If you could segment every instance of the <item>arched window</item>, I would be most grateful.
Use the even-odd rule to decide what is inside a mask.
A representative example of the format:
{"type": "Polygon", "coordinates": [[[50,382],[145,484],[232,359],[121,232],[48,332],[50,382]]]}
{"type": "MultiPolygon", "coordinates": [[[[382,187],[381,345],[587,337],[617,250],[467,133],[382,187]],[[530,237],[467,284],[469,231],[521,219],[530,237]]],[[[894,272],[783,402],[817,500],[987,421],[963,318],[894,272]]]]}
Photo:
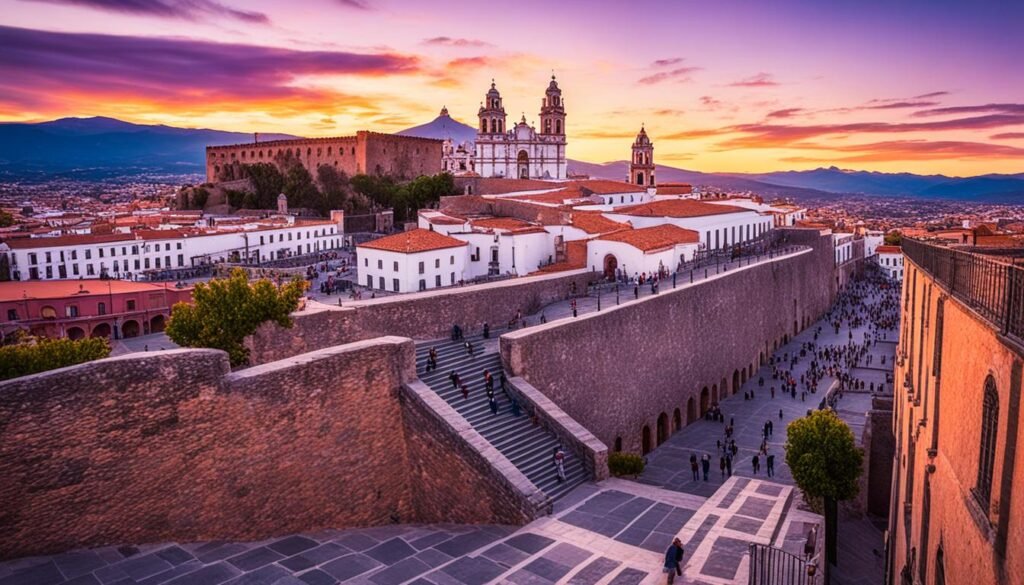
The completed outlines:
{"type": "Polygon", "coordinates": [[[555,133],[557,134],[561,134],[562,132],[562,125],[560,120],[556,120],[556,129],[555,133]]]}
{"type": "Polygon", "coordinates": [[[978,476],[975,488],[975,494],[987,508],[990,501],[995,457],[999,404],[995,381],[990,374],[985,380],[982,413],[978,476]]]}
{"type": "Polygon", "coordinates": [[[936,552],[935,567],[936,574],[935,575],[935,585],[945,585],[944,562],[944,551],[942,546],[940,545],[936,552]]]}

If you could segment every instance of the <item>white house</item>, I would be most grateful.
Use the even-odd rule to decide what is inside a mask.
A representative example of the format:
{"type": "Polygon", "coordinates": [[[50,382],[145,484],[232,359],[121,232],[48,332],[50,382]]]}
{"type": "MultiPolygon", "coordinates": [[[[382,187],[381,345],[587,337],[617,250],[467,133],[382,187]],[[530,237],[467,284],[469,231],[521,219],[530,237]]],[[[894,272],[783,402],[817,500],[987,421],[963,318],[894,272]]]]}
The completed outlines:
{"type": "Polygon", "coordinates": [[[904,269],[903,254],[900,246],[882,245],[876,248],[876,261],[888,275],[892,279],[902,282],[904,269]]]}
{"type": "Polygon", "coordinates": [[[846,262],[852,259],[854,234],[850,233],[832,233],[834,249],[835,263],[837,266],[846,262]]]}
{"type": "Polygon", "coordinates": [[[628,277],[644,274],[649,275],[674,271],[680,262],[692,260],[699,246],[699,234],[695,231],[682,228],[669,224],[636,229],[628,229],[605,234],[587,241],[587,268],[597,271],[601,271],[609,278],[615,278],[621,273],[628,277]]]}
{"type": "Polygon", "coordinates": [[[409,231],[377,239],[358,245],[358,273],[360,283],[371,289],[395,292],[412,292],[454,285],[465,278],[468,243],[462,240],[425,229],[415,229],[409,231]]]}
{"type": "Polygon", "coordinates": [[[697,232],[700,236],[700,243],[709,249],[719,249],[753,240],[765,233],[773,227],[772,217],[740,207],[714,204],[690,199],[668,199],[652,201],[647,203],[619,208],[603,214],[608,218],[621,223],[629,222],[637,228],[668,224],[697,232]]]}

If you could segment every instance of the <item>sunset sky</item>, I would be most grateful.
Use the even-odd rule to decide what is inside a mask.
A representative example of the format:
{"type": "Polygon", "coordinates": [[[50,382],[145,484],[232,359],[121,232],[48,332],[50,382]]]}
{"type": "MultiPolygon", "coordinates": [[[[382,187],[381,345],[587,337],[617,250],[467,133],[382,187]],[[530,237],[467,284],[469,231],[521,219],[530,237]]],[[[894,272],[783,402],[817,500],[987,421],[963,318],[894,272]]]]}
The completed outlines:
{"type": "Polygon", "coordinates": [[[36,121],[66,116],[110,116],[134,122],[318,136],[345,135],[361,129],[390,132],[430,121],[445,104],[456,119],[475,126],[476,110],[494,77],[512,123],[523,114],[533,123],[552,70],[558,76],[568,110],[569,157],[596,162],[628,158],[630,143],[643,122],[655,142],[657,162],[700,171],[758,172],[834,165],[845,168],[957,175],[1024,173],[1024,2],[983,0],[716,0],[612,1],[519,0],[510,3],[440,0],[0,0],[0,121],[36,121]]]}

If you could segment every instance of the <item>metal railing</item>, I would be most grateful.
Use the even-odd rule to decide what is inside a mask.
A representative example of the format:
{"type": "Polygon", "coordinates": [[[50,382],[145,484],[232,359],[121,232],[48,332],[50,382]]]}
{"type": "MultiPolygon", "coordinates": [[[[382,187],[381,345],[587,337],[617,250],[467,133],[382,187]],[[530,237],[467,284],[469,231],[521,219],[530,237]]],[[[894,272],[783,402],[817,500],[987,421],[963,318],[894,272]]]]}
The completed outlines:
{"type": "Polygon", "coordinates": [[[995,257],[939,246],[905,238],[902,244],[904,254],[911,261],[949,291],[950,295],[975,311],[1001,333],[1019,343],[1024,343],[1024,266],[1016,265],[995,257]]]}
{"type": "Polygon", "coordinates": [[[750,561],[750,568],[748,576],[748,585],[815,585],[815,575],[809,575],[807,561],[786,551],[771,546],[754,543],[750,543],[749,547],[750,561]]]}

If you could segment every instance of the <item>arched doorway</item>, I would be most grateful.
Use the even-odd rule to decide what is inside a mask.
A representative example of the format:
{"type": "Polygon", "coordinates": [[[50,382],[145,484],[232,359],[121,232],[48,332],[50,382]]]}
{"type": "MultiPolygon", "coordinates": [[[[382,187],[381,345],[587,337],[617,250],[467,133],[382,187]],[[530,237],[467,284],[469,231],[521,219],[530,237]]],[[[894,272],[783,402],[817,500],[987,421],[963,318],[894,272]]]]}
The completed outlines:
{"type": "Polygon", "coordinates": [[[703,417],[708,410],[709,404],[709,400],[710,396],[708,387],[704,387],[701,392],[700,401],[700,410],[699,414],[703,417]]]}
{"type": "Polygon", "coordinates": [[[85,338],[85,332],[82,328],[78,327],[70,327],[66,332],[67,337],[72,340],[77,340],[85,338]]]}
{"type": "Polygon", "coordinates": [[[765,364],[765,359],[764,352],[760,352],[759,355],[759,360],[758,365],[760,366],[765,364]]]}
{"type": "Polygon", "coordinates": [[[673,433],[681,429],[682,424],[681,417],[681,412],[679,408],[675,408],[673,416],[673,427],[672,429],[673,433]]]}
{"type": "Polygon", "coordinates": [[[740,375],[738,370],[734,370],[732,379],[732,383],[733,393],[735,394],[740,385],[740,375]]]}
{"type": "Polygon", "coordinates": [[[604,274],[605,278],[611,280],[615,278],[618,265],[617,258],[611,254],[607,254],[604,259],[604,274]]]}
{"type": "Polygon", "coordinates": [[[614,444],[614,452],[621,452],[622,450],[622,440],[621,436],[617,437],[616,438],[614,444]]]}
{"type": "Polygon", "coordinates": [[[90,336],[95,338],[98,337],[102,337],[107,338],[111,337],[111,326],[107,323],[101,323],[94,326],[90,336]]]}
{"type": "Polygon", "coordinates": [[[740,385],[745,384],[747,380],[747,370],[745,367],[740,373],[740,385]]]}
{"type": "Polygon", "coordinates": [[[651,450],[651,434],[649,426],[645,425],[642,430],[642,454],[647,455],[651,450]]]}
{"type": "Polygon", "coordinates": [[[721,398],[723,399],[729,395],[729,391],[727,385],[727,381],[724,377],[721,379],[720,388],[721,388],[720,393],[721,398]]]}
{"type": "Polygon", "coordinates": [[[660,445],[666,441],[668,437],[668,415],[663,411],[659,416],[657,422],[657,444],[660,445]]]}
{"type": "Polygon", "coordinates": [[[132,320],[128,320],[123,324],[121,329],[122,333],[122,337],[126,338],[130,338],[135,337],[139,335],[139,325],[137,321],[132,320]]]}
{"type": "Polygon", "coordinates": [[[719,401],[718,387],[713,384],[711,392],[711,404],[713,405],[718,403],[719,401]]]}
{"type": "Polygon", "coordinates": [[[150,333],[155,333],[163,331],[165,327],[165,317],[162,315],[156,315],[151,319],[150,324],[150,333]]]}
{"type": "Polygon", "coordinates": [[[524,150],[520,150],[517,156],[517,176],[521,179],[529,179],[529,158],[528,153],[524,150]]]}
{"type": "Polygon", "coordinates": [[[687,403],[687,423],[688,425],[696,420],[697,416],[696,410],[696,406],[694,398],[690,397],[687,403]]]}

